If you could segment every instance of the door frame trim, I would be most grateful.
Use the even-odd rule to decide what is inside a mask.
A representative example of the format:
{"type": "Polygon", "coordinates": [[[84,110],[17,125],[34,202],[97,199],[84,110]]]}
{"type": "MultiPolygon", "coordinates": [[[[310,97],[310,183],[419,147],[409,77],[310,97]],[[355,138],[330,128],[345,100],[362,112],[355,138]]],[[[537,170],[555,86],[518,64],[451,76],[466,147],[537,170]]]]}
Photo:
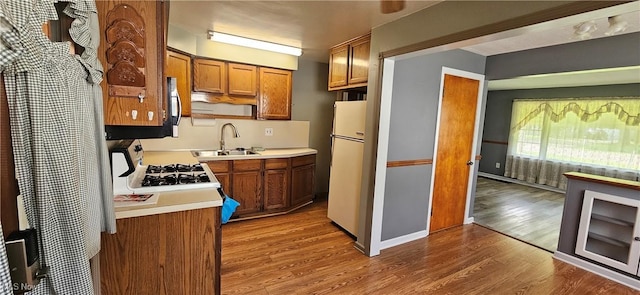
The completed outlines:
{"type": "MultiPolygon", "coordinates": [[[[437,164],[437,157],[439,137],[441,121],[442,104],[445,74],[472,79],[479,81],[477,98],[473,140],[471,152],[469,159],[477,162],[475,155],[478,154],[476,150],[478,147],[480,120],[484,95],[485,77],[484,75],[456,69],[443,66],[441,73],[441,80],[440,84],[436,128],[433,159],[432,172],[429,197],[429,209],[432,210],[433,195],[435,182],[435,175],[437,164]]],[[[466,224],[473,222],[473,218],[469,216],[472,191],[471,189],[475,176],[475,170],[476,162],[474,166],[469,166],[470,171],[467,183],[467,192],[465,204],[465,210],[463,223],[466,224]]],[[[426,227],[426,231],[430,234],[431,217],[428,215],[426,227]]]]}

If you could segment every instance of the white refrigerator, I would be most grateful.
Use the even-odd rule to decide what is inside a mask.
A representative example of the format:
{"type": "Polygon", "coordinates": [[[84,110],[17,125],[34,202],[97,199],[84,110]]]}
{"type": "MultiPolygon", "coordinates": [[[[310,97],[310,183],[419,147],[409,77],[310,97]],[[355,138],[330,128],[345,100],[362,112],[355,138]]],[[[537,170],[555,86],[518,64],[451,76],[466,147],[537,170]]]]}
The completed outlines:
{"type": "Polygon", "coordinates": [[[328,217],[345,230],[355,236],[358,231],[358,226],[363,156],[365,119],[366,113],[366,101],[336,101],[334,107],[334,117],[332,139],[332,146],[328,204],[328,217]]]}

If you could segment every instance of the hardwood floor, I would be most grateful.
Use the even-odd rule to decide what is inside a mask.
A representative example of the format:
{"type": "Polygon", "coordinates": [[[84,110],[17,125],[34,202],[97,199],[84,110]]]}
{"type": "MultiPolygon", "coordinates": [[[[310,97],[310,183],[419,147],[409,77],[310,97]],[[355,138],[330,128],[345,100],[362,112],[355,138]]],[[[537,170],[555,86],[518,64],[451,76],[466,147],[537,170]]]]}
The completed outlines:
{"type": "Polygon", "coordinates": [[[631,289],[554,259],[550,253],[487,229],[477,225],[465,225],[433,234],[426,238],[385,250],[378,257],[368,258],[353,248],[353,240],[331,223],[326,217],[326,202],[319,202],[291,214],[253,220],[241,221],[223,225],[222,274],[222,294],[229,294],[537,294],[638,294],[631,289]]]}
{"type": "Polygon", "coordinates": [[[475,223],[479,224],[553,252],[557,249],[557,245],[564,202],[564,194],[518,184],[502,182],[487,178],[479,177],[477,182],[474,212],[475,223]]]}

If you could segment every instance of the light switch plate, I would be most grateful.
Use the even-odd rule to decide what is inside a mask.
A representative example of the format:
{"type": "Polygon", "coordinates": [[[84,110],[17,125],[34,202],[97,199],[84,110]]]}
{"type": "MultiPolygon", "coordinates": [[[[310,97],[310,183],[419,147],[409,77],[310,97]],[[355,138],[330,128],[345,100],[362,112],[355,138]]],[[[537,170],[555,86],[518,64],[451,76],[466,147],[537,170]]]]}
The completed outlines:
{"type": "Polygon", "coordinates": [[[265,128],[265,136],[273,136],[273,128],[267,127],[269,128],[265,128]]]}

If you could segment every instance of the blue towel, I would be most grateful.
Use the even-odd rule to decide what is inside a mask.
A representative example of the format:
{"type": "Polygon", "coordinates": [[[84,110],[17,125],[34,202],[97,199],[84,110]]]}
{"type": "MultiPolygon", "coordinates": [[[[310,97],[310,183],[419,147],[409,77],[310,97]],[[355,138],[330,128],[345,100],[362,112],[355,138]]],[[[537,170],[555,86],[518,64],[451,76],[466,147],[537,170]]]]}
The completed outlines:
{"type": "Polygon", "coordinates": [[[240,203],[228,196],[225,196],[222,207],[221,219],[223,224],[227,223],[230,218],[240,204],[240,203]]]}

